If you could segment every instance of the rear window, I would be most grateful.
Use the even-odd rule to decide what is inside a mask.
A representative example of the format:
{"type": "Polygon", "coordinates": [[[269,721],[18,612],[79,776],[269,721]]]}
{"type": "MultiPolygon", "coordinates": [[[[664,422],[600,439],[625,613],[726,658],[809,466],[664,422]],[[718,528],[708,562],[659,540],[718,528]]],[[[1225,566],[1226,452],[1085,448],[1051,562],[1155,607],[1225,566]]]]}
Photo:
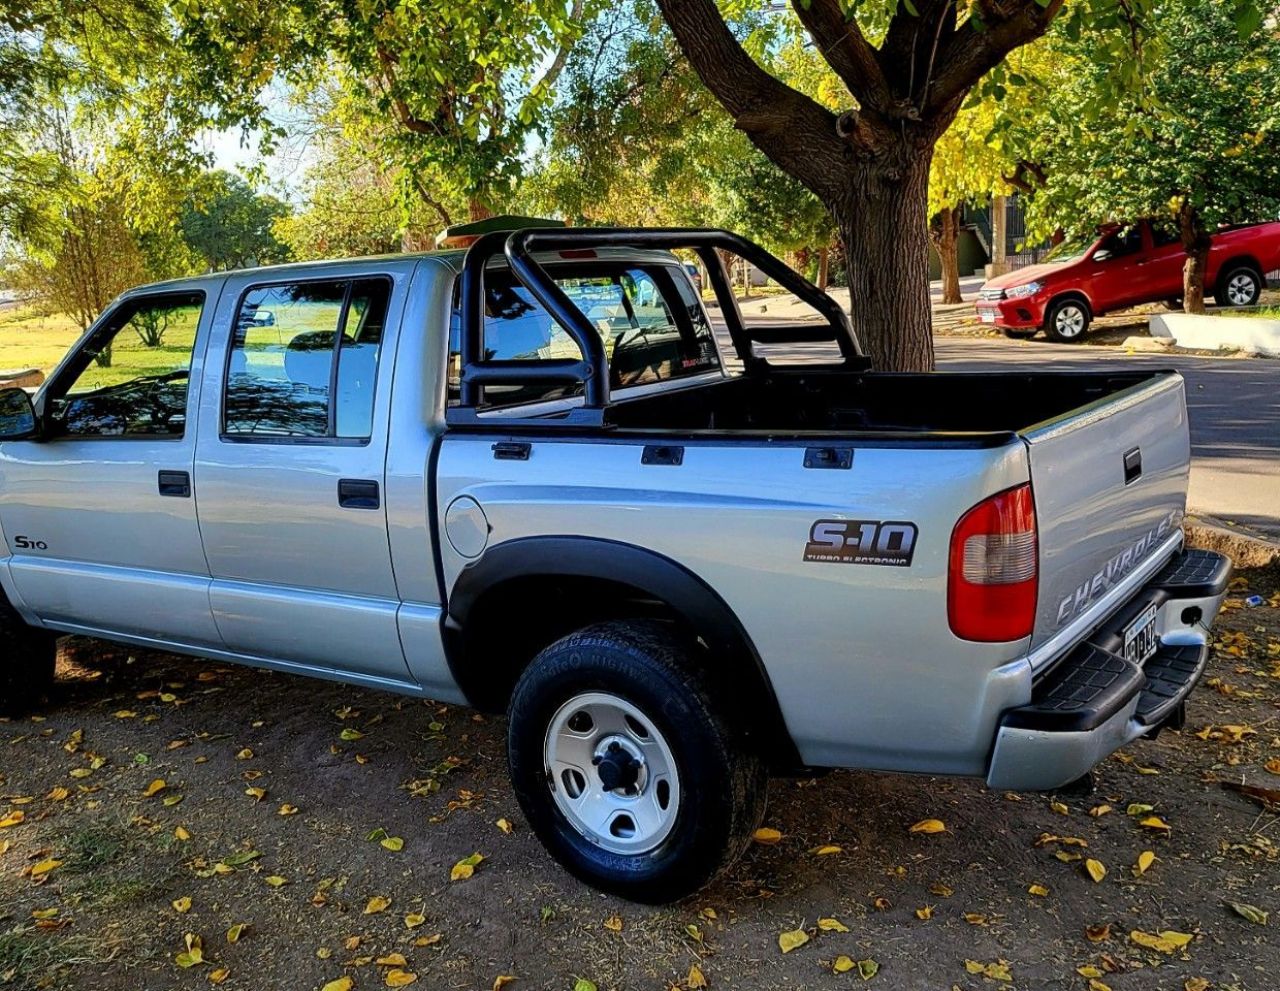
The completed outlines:
{"type": "MultiPolygon", "coordinates": [[[[597,263],[547,266],[555,281],[599,333],[608,359],[611,391],[686,377],[720,369],[713,333],[689,280],[676,264],[597,263]]],[[[484,357],[488,360],[531,361],[581,358],[579,347],[508,270],[493,270],[485,275],[484,357]]],[[[582,384],[531,383],[527,385],[490,385],[484,389],[484,406],[501,406],[581,395],[582,384]]],[[[450,403],[457,403],[460,365],[458,334],[456,327],[450,345],[450,403]]]]}

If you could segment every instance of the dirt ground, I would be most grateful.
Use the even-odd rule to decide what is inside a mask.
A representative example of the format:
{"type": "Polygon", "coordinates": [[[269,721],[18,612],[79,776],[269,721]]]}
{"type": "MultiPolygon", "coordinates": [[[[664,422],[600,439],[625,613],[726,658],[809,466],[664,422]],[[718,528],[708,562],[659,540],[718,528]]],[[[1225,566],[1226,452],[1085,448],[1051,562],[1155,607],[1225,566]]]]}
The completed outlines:
{"type": "Polygon", "coordinates": [[[600,895],[560,872],[527,831],[505,779],[502,719],[339,686],[83,641],[64,648],[57,699],[40,715],[0,725],[0,987],[148,991],[223,987],[259,991],[384,987],[416,975],[416,988],[447,989],[527,988],[534,989],[813,988],[863,986],[899,989],[1272,989],[1280,987],[1280,820],[1257,800],[1221,787],[1222,781],[1280,788],[1280,571],[1238,577],[1229,611],[1219,623],[1211,671],[1190,702],[1188,725],[1104,762],[1094,795],[999,794],[977,782],[843,772],[773,784],[767,822],[782,838],[754,846],[728,876],[684,904],[650,909],[600,895]],[[484,855],[470,878],[450,880],[453,865],[477,852],[484,855]],[[784,955],[778,937],[797,929],[808,941],[784,955]],[[945,832],[911,832],[924,819],[941,820],[945,832]],[[1249,922],[1229,901],[1271,913],[1249,922]],[[1087,859],[1105,866],[1106,876],[1092,881],[1087,859]],[[1135,877],[1144,850],[1156,859],[1135,877]],[[1254,593],[1270,604],[1245,606],[1254,593]]]}

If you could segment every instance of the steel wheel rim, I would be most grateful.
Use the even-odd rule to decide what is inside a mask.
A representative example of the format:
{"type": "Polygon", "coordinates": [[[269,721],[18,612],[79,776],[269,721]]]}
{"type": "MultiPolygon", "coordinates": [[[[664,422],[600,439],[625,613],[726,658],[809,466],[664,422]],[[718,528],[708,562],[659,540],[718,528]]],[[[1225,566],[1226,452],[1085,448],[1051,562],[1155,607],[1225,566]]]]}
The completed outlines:
{"type": "Polygon", "coordinates": [[[575,695],[561,706],[549,722],[544,743],[544,768],[554,804],[574,829],[595,845],[613,854],[636,855],[647,853],[658,847],[674,829],[680,802],[679,776],[672,751],[652,720],[628,701],[605,691],[575,695]]]}
{"type": "Polygon", "coordinates": [[[1238,273],[1228,283],[1227,292],[1230,302],[1235,305],[1247,305],[1251,303],[1254,297],[1255,283],[1253,277],[1245,273],[1238,273]]]}
{"type": "Polygon", "coordinates": [[[1085,318],[1084,310],[1075,305],[1068,305],[1060,309],[1055,318],[1055,328],[1063,337],[1076,337],[1084,330],[1085,318]]]}

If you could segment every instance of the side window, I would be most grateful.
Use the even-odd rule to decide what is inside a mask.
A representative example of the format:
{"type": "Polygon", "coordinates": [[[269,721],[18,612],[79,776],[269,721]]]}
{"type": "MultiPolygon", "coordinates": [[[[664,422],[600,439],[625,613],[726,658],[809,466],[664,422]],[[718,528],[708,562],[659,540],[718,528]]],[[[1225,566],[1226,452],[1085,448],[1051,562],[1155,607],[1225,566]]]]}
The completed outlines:
{"type": "Polygon", "coordinates": [[[388,279],[321,281],[257,287],[247,291],[238,310],[228,362],[224,400],[223,436],[251,439],[309,438],[314,439],[366,439],[371,435],[374,392],[391,286],[388,279]]]}
{"type": "Polygon", "coordinates": [[[1110,257],[1104,260],[1111,260],[1135,254],[1141,251],[1143,246],[1141,229],[1136,226],[1128,226],[1107,236],[1100,244],[1099,249],[1110,252],[1110,257]]]}
{"type": "Polygon", "coordinates": [[[1178,225],[1171,221],[1162,220],[1153,222],[1151,226],[1154,244],[1158,248],[1166,247],[1175,244],[1181,244],[1181,235],[1178,225]]]}
{"type": "Polygon", "coordinates": [[[182,437],[185,432],[189,378],[196,333],[205,298],[203,292],[142,297],[122,304],[94,334],[47,393],[46,406],[52,436],[93,437],[182,437]]]}

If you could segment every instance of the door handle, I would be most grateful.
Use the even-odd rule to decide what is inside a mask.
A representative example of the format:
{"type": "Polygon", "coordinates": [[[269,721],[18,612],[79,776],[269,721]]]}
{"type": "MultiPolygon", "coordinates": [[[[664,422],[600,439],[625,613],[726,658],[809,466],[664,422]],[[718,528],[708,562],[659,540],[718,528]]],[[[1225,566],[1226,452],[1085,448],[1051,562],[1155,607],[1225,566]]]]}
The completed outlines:
{"type": "Polygon", "coordinates": [[[161,470],[158,473],[158,491],[161,496],[184,498],[191,498],[191,486],[190,475],[187,471],[161,470]]]}
{"type": "Polygon", "coordinates": [[[379,483],[375,480],[349,479],[339,479],[338,484],[338,502],[341,507],[346,508],[375,510],[380,508],[380,490],[379,483]]]}

